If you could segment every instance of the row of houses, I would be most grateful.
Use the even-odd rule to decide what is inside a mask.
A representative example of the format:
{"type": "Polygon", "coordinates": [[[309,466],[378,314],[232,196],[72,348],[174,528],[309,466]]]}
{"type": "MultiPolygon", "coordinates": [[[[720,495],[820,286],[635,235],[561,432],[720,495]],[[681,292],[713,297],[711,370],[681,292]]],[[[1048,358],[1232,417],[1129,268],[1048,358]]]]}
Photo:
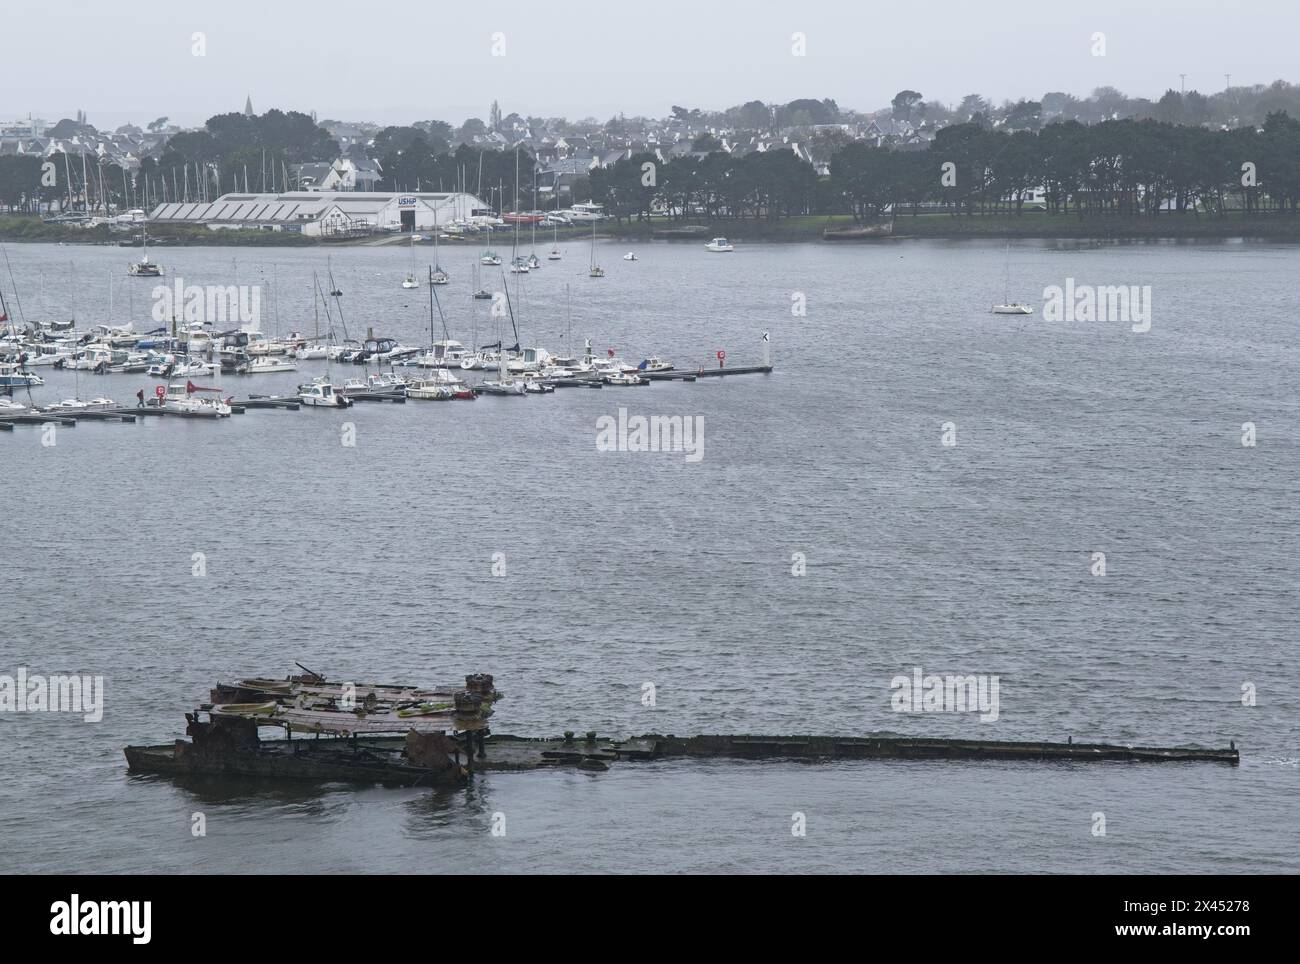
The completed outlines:
{"type": "Polygon", "coordinates": [[[137,170],[144,158],[160,154],[167,140],[182,129],[175,126],[161,126],[153,130],[146,130],[133,125],[124,125],[111,132],[101,132],[84,119],[84,115],[79,112],[78,120],[64,119],[53,125],[37,118],[0,123],[0,156],[25,156],[48,157],[65,154],[71,156],[83,155],[133,171],[137,170]]]}

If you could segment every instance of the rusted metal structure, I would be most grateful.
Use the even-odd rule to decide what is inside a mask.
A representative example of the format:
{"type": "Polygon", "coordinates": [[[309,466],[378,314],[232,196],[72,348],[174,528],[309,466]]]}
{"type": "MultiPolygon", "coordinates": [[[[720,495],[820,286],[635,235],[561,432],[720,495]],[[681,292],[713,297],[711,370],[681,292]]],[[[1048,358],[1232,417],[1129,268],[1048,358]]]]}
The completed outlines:
{"type": "Polygon", "coordinates": [[[423,688],[399,684],[332,683],[309,671],[283,680],[252,678],[215,686],[208,701],[186,715],[188,742],[124,748],[131,772],[356,782],[406,786],[443,786],[466,782],[475,771],[516,771],[568,766],[598,771],[620,762],[664,759],[913,760],[1123,762],[1196,762],[1239,764],[1238,748],[1144,747],[1108,744],[932,739],[888,735],[832,736],[701,735],[688,737],[652,734],[621,740],[598,739],[595,732],[544,739],[490,734],[488,722],[499,694],[490,674],[472,674],[460,685],[423,688]],[[284,738],[263,740],[263,727],[281,728],[284,738]]]}

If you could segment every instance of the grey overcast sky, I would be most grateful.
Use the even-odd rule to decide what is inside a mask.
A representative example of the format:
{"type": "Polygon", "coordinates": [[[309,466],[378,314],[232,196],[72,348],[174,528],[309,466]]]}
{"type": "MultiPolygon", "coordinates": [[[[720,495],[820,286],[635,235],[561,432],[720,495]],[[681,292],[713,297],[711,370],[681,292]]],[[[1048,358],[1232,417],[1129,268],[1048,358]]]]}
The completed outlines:
{"type": "Polygon", "coordinates": [[[214,113],[241,109],[250,94],[257,112],[275,106],[341,119],[396,123],[435,118],[457,125],[469,116],[485,117],[494,98],[508,114],[607,118],[615,114],[664,116],[673,104],[717,110],[753,99],[779,103],[802,97],[834,98],[841,107],[869,111],[886,105],[898,90],[910,88],[949,104],[974,91],[998,102],[1060,90],[1082,96],[1101,84],[1155,99],[1185,74],[1187,89],[1222,90],[1226,73],[1235,85],[1299,79],[1300,0],[889,0],[750,0],[743,2],[636,0],[357,3],[353,0],[161,0],[0,0],[0,121],[33,115],[52,121],[81,109],[100,128],[168,116],[176,123],[195,126],[214,113]],[[807,38],[805,56],[792,53],[796,32],[807,38]],[[1093,56],[1095,33],[1105,36],[1105,56],[1093,56]],[[203,33],[207,51],[195,57],[193,34],[203,33]],[[504,35],[504,56],[493,56],[495,34],[504,35]]]}

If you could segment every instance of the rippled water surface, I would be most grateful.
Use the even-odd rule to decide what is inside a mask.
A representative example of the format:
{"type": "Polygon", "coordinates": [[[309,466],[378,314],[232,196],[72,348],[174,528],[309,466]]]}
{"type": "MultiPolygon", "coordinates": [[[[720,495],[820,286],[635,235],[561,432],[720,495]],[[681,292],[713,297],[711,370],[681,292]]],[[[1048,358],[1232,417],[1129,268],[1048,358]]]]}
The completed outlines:
{"type": "MultiPolygon", "coordinates": [[[[0,672],[104,674],[108,709],[98,725],[65,715],[0,715],[0,869],[24,871],[1047,871],[1224,872],[1300,869],[1295,802],[1300,785],[1296,293],[1300,248],[1259,244],[1013,244],[1011,296],[1038,302],[1047,284],[1152,285],[1152,330],[1136,335],[1125,322],[1056,322],[986,313],[1004,294],[1005,249],[994,242],[899,242],[878,246],[740,245],[733,255],[708,255],[697,245],[641,244],[635,264],[619,259],[627,246],[598,246],[608,277],[586,278],[587,247],[575,244],[512,292],[524,343],[564,349],[568,335],[635,360],[657,352],[684,367],[758,362],[760,331],[771,330],[775,374],[463,403],[358,406],[346,412],[255,411],[214,424],[168,419],[61,429],[52,448],[29,426],[1,435],[3,619],[0,672]],[[335,678],[441,682],[485,670],[507,694],[494,719],[500,733],[864,732],[1241,747],[1242,766],[666,762],[588,773],[491,774],[460,793],[174,781],[126,774],[122,745],[172,741],[214,680],[292,672],[295,660],[335,678]],[[1000,675],[1000,718],[891,712],[889,681],[912,669],[1000,675]],[[705,455],[597,452],[595,420],[622,405],[633,414],[703,416],[705,455]],[[189,835],[195,811],[207,814],[207,838],[189,835]],[[793,812],[807,814],[807,838],[790,835],[793,812]],[[507,815],[506,837],[488,834],[495,812],[507,815]],[[1242,423],[1255,423],[1258,445],[1242,447],[1242,423]],[[191,575],[192,553],[206,554],[207,576],[191,575]],[[657,706],[642,706],[642,683],[656,684],[657,706]],[[1106,553],[1106,576],[1092,575],[1092,552],[1106,553]],[[806,294],[807,317],[792,315],[792,294],[806,294]],[[340,444],[343,422],[355,424],[356,447],[340,444]],[[955,423],[956,447],[941,445],[943,423],[955,423]],[[1106,837],[1091,834],[1095,812],[1106,813],[1106,837]],[[792,576],[794,553],[806,554],[807,575],[792,576]]],[[[7,252],[25,316],[149,326],[151,281],[124,277],[129,250],[10,244],[7,252]]],[[[311,272],[327,267],[322,250],[159,249],[170,282],[263,284],[263,329],[312,331],[311,272]]],[[[411,259],[404,249],[342,248],[329,255],[352,336],[371,328],[418,344],[429,340],[427,292],[398,288],[411,259]]],[[[441,294],[453,338],[495,338],[486,306],[469,301],[474,249],[443,246],[440,260],[454,280],[441,294]]],[[[44,371],[36,402],[102,393],[129,402],[148,379],[44,371]]],[[[295,374],[224,379],[232,393],[285,391],[322,366],[295,374]]]]}

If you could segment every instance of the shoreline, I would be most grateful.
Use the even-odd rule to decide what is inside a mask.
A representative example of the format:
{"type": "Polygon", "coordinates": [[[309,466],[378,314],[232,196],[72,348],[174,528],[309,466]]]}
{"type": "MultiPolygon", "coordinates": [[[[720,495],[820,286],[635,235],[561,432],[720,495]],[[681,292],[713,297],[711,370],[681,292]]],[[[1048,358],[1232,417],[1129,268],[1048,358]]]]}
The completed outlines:
{"type": "MultiPolygon", "coordinates": [[[[597,229],[597,240],[697,244],[718,236],[748,243],[823,243],[846,246],[909,240],[1011,240],[1140,241],[1231,240],[1300,242],[1300,218],[1217,218],[1176,215],[1146,219],[1079,217],[1036,212],[1014,216],[956,216],[945,214],[902,215],[892,222],[892,230],[861,237],[825,237],[827,231],[837,232],[865,227],[848,216],[804,216],[775,221],[754,220],[677,222],[664,220],[606,224],[597,229]]],[[[151,247],[372,247],[398,244],[405,235],[375,235],[358,238],[319,238],[284,232],[197,228],[150,230],[151,247]]],[[[130,235],[104,227],[85,229],[45,224],[34,216],[0,216],[0,242],[129,247],[117,243],[130,235]]],[[[588,227],[539,231],[539,242],[548,245],[553,237],[570,243],[591,238],[588,227]]],[[[484,242],[475,234],[462,239],[443,240],[442,245],[476,247],[484,242]]]]}

